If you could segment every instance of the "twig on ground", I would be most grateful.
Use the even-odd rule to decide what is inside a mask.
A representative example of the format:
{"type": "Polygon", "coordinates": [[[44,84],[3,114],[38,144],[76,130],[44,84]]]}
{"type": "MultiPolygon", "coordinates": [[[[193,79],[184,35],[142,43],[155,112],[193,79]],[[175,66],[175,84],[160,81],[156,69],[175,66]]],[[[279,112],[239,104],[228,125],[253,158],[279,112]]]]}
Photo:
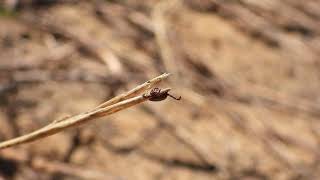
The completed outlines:
{"type": "Polygon", "coordinates": [[[50,161],[47,159],[40,156],[32,156],[32,159],[30,159],[30,153],[29,155],[26,151],[15,149],[6,149],[1,152],[1,157],[3,158],[12,160],[17,161],[20,163],[28,164],[29,165],[33,168],[37,170],[40,170],[51,173],[62,173],[68,175],[85,179],[105,179],[116,180],[125,179],[108,173],[93,169],[82,168],[82,167],[61,162],[55,161],[50,161]]]}
{"type": "Polygon", "coordinates": [[[215,166],[210,159],[209,155],[205,152],[198,146],[194,143],[194,140],[190,139],[190,136],[186,130],[182,127],[178,127],[171,122],[169,120],[156,110],[147,106],[142,106],[143,110],[148,113],[153,115],[154,116],[156,121],[165,129],[176,138],[179,142],[183,144],[193,152],[199,159],[203,164],[202,166],[205,167],[215,167],[215,166]]]}
{"type": "Polygon", "coordinates": [[[177,65],[180,58],[179,53],[175,52],[178,50],[172,45],[175,44],[171,41],[174,37],[172,35],[172,29],[168,20],[167,19],[170,14],[174,11],[175,11],[177,6],[179,5],[179,1],[175,0],[173,1],[162,1],[156,4],[154,9],[152,13],[153,27],[156,39],[156,43],[158,44],[160,53],[163,60],[164,65],[166,69],[175,74],[179,74],[179,70],[177,65]]]}
{"type": "Polygon", "coordinates": [[[150,80],[126,93],[120,95],[100,105],[92,110],[88,112],[83,113],[70,117],[65,118],[61,120],[57,120],[46,126],[42,128],[28,134],[6,141],[0,143],[0,149],[6,148],[20,144],[22,144],[46,137],[62,131],[70,127],[75,127],[91,120],[112,114],[119,111],[138,104],[148,100],[150,96],[141,95],[137,96],[138,94],[143,92],[150,88],[161,81],[167,78],[170,74],[165,73],[161,75],[151,80],[150,80]]]}

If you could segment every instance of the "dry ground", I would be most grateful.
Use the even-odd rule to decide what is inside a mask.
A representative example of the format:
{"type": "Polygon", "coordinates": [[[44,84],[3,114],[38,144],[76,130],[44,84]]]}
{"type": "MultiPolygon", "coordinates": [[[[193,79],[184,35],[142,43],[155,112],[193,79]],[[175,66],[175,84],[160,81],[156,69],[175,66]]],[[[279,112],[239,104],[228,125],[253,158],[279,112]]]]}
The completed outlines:
{"type": "Polygon", "coordinates": [[[69,130],[33,143],[0,151],[0,174],[5,179],[168,179],[176,180],[207,179],[315,179],[319,177],[320,159],[319,149],[320,145],[320,98],[319,94],[320,86],[320,3],[316,0],[164,0],[139,1],[135,0],[103,1],[95,0],[87,1],[61,0],[56,3],[39,5],[22,0],[20,6],[12,13],[2,8],[0,19],[0,139],[5,140],[30,132],[43,126],[58,118],[88,110],[101,102],[165,71],[173,74],[167,84],[173,88],[172,93],[183,97],[181,101],[168,100],[160,102],[149,102],[78,128],[69,130]]]}

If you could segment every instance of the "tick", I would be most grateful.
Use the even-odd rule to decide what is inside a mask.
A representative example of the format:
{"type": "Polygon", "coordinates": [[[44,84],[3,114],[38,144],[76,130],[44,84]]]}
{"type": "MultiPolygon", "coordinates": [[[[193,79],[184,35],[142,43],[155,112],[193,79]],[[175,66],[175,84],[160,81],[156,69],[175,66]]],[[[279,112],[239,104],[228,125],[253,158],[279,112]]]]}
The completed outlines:
{"type": "Polygon", "coordinates": [[[159,88],[155,88],[150,91],[149,95],[143,95],[148,98],[149,98],[150,101],[160,101],[164,100],[169,96],[174,99],[176,100],[180,100],[181,98],[181,96],[177,97],[179,98],[172,96],[172,95],[168,93],[168,92],[172,89],[168,88],[162,90],[159,88]]]}

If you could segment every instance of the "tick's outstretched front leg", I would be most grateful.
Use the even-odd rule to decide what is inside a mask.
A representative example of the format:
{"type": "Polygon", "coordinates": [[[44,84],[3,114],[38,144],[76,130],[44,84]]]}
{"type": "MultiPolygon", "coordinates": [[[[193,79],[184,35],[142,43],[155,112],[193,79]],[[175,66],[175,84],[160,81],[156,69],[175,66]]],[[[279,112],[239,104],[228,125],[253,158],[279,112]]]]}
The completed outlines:
{"type": "Polygon", "coordinates": [[[171,96],[168,92],[168,96],[169,96],[174,99],[177,100],[181,100],[181,96],[180,96],[177,98],[172,95],[171,96]]]}

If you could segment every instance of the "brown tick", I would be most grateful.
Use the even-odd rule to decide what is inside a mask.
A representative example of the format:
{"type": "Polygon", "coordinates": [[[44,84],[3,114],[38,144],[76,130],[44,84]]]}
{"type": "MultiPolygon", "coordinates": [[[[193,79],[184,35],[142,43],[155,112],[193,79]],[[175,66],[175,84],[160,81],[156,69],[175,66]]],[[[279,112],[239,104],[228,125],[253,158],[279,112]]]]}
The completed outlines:
{"type": "Polygon", "coordinates": [[[160,101],[164,100],[169,96],[174,99],[176,100],[180,100],[181,98],[181,96],[180,96],[177,98],[173,96],[168,93],[168,92],[172,89],[168,88],[162,90],[159,88],[155,88],[150,91],[149,95],[143,95],[148,98],[149,98],[150,101],[160,101]]]}

